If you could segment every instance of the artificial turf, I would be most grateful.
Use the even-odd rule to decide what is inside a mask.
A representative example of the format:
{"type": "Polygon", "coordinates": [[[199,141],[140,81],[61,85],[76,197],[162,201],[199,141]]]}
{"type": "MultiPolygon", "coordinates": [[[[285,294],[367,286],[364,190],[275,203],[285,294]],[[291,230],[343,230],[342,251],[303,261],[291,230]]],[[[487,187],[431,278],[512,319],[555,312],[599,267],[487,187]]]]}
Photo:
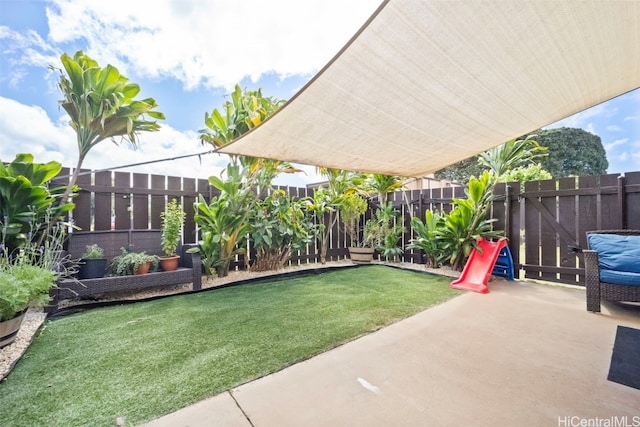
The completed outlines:
{"type": "Polygon", "coordinates": [[[316,355],[442,302],[460,293],[448,287],[450,279],[380,266],[367,266],[264,282],[128,305],[108,307],[50,319],[6,380],[0,384],[0,419],[3,426],[79,425],[112,426],[120,416],[134,424],[145,422],[316,355]]]}

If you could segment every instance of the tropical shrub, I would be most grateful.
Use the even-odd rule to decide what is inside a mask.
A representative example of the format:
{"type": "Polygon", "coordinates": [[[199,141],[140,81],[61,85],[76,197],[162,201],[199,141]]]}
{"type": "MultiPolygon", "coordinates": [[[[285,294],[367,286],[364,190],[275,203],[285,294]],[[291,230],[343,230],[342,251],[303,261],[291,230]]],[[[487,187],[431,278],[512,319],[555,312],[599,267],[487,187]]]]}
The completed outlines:
{"type": "MultiPolygon", "coordinates": [[[[139,85],[132,83],[112,65],[101,68],[97,62],[81,51],[77,51],[72,58],[64,52],[60,58],[64,71],[59,68],[58,86],[64,97],[59,103],[69,116],[71,127],[76,131],[78,154],[77,163],[66,190],[61,199],[64,203],[71,193],[85,158],[92,148],[105,139],[109,139],[116,143],[127,141],[136,149],[138,132],[159,131],[160,125],[155,121],[147,120],[146,116],[160,121],[165,118],[163,113],[153,110],[158,106],[154,98],[134,99],[140,92],[139,85]]],[[[57,69],[51,65],[50,69],[57,69]]]]}
{"type": "Polygon", "coordinates": [[[213,197],[208,204],[201,193],[194,205],[194,220],[200,229],[202,238],[197,247],[190,250],[200,252],[205,270],[208,275],[215,271],[220,278],[228,275],[230,264],[235,256],[247,252],[244,244],[247,235],[251,230],[249,218],[256,201],[255,195],[248,186],[243,185],[244,172],[242,168],[229,164],[226,170],[226,177],[224,181],[220,178],[213,176],[209,178],[209,183],[220,191],[220,196],[213,197]]]}
{"type": "Polygon", "coordinates": [[[361,218],[367,210],[368,204],[366,200],[356,193],[351,193],[343,198],[342,202],[339,206],[339,217],[344,227],[346,233],[350,239],[350,247],[356,247],[361,246],[359,237],[360,229],[359,224],[361,218]]]}
{"type": "Polygon", "coordinates": [[[398,244],[401,238],[406,229],[402,224],[398,223],[398,210],[394,208],[391,202],[390,202],[382,208],[377,208],[372,217],[365,223],[364,232],[365,245],[375,248],[379,253],[387,259],[395,259],[402,254],[403,248],[398,244]]]}
{"type": "Polygon", "coordinates": [[[58,201],[64,191],[64,187],[49,187],[49,181],[58,175],[62,169],[62,165],[58,162],[52,161],[44,164],[33,162],[34,158],[31,154],[20,153],[16,155],[15,159],[5,166],[0,160],[0,240],[10,254],[29,242],[43,245],[53,226],[58,224],[64,214],[73,209],[74,204],[69,202],[59,204],[58,201]]]}
{"type": "Polygon", "coordinates": [[[256,261],[252,267],[254,271],[276,270],[284,267],[285,263],[290,259],[292,252],[301,248],[312,241],[312,231],[313,225],[309,217],[310,211],[306,210],[307,200],[294,201],[283,190],[274,190],[263,200],[257,201],[251,220],[251,236],[256,252],[256,261]]]}
{"type": "Polygon", "coordinates": [[[413,217],[411,221],[411,225],[416,237],[411,239],[407,249],[419,249],[423,251],[425,258],[425,268],[437,268],[447,256],[445,255],[442,242],[439,237],[439,231],[444,225],[444,217],[438,212],[433,212],[428,209],[425,213],[425,218],[424,222],[418,217],[413,217]]]}
{"type": "Polygon", "coordinates": [[[487,218],[493,195],[490,185],[490,175],[486,170],[480,178],[472,177],[465,191],[468,199],[454,199],[452,203],[455,207],[452,211],[444,216],[442,226],[437,233],[438,237],[442,242],[442,249],[449,258],[449,262],[454,270],[461,270],[466,260],[474,247],[481,252],[481,249],[477,242],[482,236],[488,240],[502,236],[504,231],[494,231],[491,224],[497,220],[487,218]]]}

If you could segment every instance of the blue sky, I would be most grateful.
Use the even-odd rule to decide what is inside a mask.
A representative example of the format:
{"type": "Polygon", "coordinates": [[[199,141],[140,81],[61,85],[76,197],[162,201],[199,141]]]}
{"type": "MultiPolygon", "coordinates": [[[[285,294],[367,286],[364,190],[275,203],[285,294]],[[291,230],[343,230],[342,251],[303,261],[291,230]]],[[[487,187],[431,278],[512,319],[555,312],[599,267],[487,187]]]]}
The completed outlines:
{"type": "MultiPolygon", "coordinates": [[[[288,100],[343,46],[379,5],[380,0],[272,0],[268,1],[140,0],[125,2],[121,0],[52,0],[48,1],[0,0],[0,160],[9,161],[19,152],[32,152],[38,161],[58,160],[67,166],[75,165],[75,135],[69,127],[66,115],[57,107],[61,95],[56,86],[55,74],[48,69],[49,64],[60,68],[59,55],[83,50],[102,65],[111,64],[142,88],[142,96],[154,97],[167,117],[160,132],[141,135],[141,148],[136,151],[106,142],[99,144],[87,157],[84,167],[97,169],[200,152],[208,149],[199,145],[197,130],[203,127],[204,114],[223,104],[225,94],[237,83],[248,89],[262,88],[265,95],[288,100]]],[[[600,136],[607,151],[610,173],[640,171],[640,90],[636,90],[551,125],[578,127],[600,136]]],[[[208,155],[201,157],[141,166],[135,171],[202,178],[218,174],[227,161],[225,156],[208,155]]],[[[280,179],[280,184],[301,185],[318,180],[313,167],[304,167],[308,174],[280,179]]]]}

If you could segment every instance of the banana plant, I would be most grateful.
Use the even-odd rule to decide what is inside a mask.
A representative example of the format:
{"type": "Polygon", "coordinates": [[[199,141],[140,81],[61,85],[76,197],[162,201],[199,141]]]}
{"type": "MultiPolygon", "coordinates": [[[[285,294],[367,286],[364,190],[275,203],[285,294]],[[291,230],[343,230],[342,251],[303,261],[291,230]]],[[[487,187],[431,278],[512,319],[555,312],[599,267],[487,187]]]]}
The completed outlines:
{"type": "Polygon", "coordinates": [[[251,228],[248,218],[255,203],[255,196],[251,189],[243,185],[243,179],[244,173],[242,168],[229,164],[226,170],[226,180],[216,177],[209,177],[209,183],[220,191],[220,195],[215,197],[208,204],[201,193],[194,205],[194,220],[201,230],[203,238],[196,249],[200,252],[208,275],[212,274],[214,267],[219,277],[224,277],[228,275],[230,264],[235,256],[246,252],[245,243],[246,236],[251,228]]]}

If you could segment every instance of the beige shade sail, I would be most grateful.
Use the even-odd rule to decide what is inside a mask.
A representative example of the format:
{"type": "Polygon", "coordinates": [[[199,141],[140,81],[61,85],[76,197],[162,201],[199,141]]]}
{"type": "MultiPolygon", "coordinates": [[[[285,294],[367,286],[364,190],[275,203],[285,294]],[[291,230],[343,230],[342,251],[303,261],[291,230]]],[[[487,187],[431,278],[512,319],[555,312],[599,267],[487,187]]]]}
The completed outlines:
{"type": "Polygon", "coordinates": [[[349,170],[408,176],[421,176],[528,133],[617,96],[640,87],[640,1],[477,1],[471,0],[451,1],[390,0],[383,3],[369,20],[332,61],[275,114],[255,129],[222,148],[221,152],[254,156],[349,170]]]}

